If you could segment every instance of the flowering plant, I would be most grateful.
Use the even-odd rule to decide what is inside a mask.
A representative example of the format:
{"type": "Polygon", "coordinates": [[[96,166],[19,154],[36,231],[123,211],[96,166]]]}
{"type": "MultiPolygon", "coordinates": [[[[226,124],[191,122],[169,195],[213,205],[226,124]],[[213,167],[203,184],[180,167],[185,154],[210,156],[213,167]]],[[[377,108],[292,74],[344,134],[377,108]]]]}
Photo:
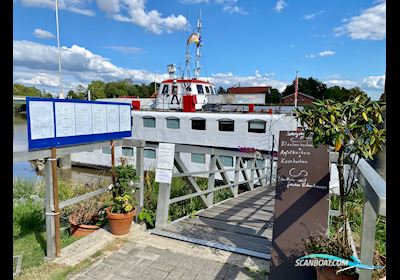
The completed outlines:
{"type": "Polygon", "coordinates": [[[133,197],[132,196],[128,194],[123,194],[125,195],[118,196],[113,199],[111,205],[110,212],[112,213],[116,213],[123,214],[131,212],[134,208],[135,201],[133,197]]]}

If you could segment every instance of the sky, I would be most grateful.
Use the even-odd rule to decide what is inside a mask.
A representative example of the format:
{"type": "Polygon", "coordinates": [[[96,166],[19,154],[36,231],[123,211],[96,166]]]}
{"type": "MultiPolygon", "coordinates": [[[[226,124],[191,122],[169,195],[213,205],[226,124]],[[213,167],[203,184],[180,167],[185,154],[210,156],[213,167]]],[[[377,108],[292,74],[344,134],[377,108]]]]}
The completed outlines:
{"type": "MultiPolygon", "coordinates": [[[[348,88],[358,86],[374,99],[380,98],[384,88],[386,61],[386,2],[382,0],[333,1],[309,0],[305,1],[283,0],[58,0],[62,74],[62,84],[65,92],[80,85],[87,86],[92,80],[115,81],[129,78],[135,83],[159,82],[167,78],[167,65],[173,63],[182,69],[185,65],[186,42],[191,33],[196,31],[197,20],[201,14],[202,23],[201,72],[200,76],[219,86],[226,88],[239,84],[243,86],[271,86],[281,91],[296,78],[296,70],[302,78],[313,77],[330,86],[336,85],[348,88]]],[[[55,8],[55,0],[14,0],[13,35],[13,82],[43,89],[57,96],[59,92],[58,59],[55,8]]],[[[195,44],[188,44],[191,57],[191,69],[194,69],[194,58],[195,44]]]]}

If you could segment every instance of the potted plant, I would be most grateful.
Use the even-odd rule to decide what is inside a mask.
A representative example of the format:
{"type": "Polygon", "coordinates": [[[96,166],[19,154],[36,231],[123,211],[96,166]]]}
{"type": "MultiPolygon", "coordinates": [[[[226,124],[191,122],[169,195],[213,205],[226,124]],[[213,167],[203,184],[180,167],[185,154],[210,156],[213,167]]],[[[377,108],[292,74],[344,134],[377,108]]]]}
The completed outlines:
{"type": "Polygon", "coordinates": [[[101,212],[102,205],[100,201],[87,201],[76,204],[69,215],[70,230],[70,234],[75,237],[82,237],[94,232],[100,228],[101,224],[101,220],[99,216],[100,210],[101,212]]]}
{"type": "Polygon", "coordinates": [[[112,171],[115,177],[115,184],[112,189],[113,197],[110,205],[105,209],[111,232],[116,235],[123,235],[128,233],[131,227],[132,221],[136,214],[135,201],[133,195],[134,194],[133,183],[136,178],[135,169],[134,171],[133,166],[127,163],[126,159],[122,158],[120,159],[121,165],[113,167],[112,171]]]}
{"type": "Polygon", "coordinates": [[[336,102],[328,99],[323,101],[319,100],[313,102],[314,106],[307,107],[302,110],[296,110],[297,116],[303,126],[305,132],[305,136],[312,136],[314,146],[317,147],[321,144],[333,149],[337,154],[337,166],[339,178],[339,209],[340,215],[338,219],[342,229],[335,238],[329,238],[322,236],[306,241],[306,246],[311,245],[308,249],[308,253],[319,253],[317,249],[321,249],[326,246],[334,253],[344,252],[348,253],[349,243],[348,238],[347,217],[348,217],[346,205],[348,196],[354,189],[355,175],[358,162],[361,158],[372,160],[374,155],[381,149],[385,141],[385,136],[386,132],[383,126],[383,120],[382,115],[386,108],[384,101],[372,101],[364,92],[359,92],[349,97],[348,101],[340,102],[336,102]],[[345,179],[345,165],[351,166],[349,174],[345,179]]]}

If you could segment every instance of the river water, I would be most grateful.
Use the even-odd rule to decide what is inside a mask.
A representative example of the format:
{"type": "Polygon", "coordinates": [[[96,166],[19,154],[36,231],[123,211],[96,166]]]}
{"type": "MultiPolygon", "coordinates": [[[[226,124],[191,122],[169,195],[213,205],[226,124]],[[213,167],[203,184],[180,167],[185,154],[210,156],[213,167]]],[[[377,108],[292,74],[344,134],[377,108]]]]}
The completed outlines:
{"type": "MultiPolygon", "coordinates": [[[[98,182],[105,179],[107,180],[111,180],[111,173],[107,170],[101,170],[90,168],[73,166],[70,170],[58,170],[58,173],[61,179],[66,179],[76,183],[91,184],[98,182]]],[[[27,130],[26,115],[18,113],[16,113],[14,117],[13,146],[13,151],[27,151],[27,130]]],[[[13,162],[13,179],[16,180],[39,181],[44,179],[43,176],[35,171],[35,166],[30,162],[13,162]]]]}

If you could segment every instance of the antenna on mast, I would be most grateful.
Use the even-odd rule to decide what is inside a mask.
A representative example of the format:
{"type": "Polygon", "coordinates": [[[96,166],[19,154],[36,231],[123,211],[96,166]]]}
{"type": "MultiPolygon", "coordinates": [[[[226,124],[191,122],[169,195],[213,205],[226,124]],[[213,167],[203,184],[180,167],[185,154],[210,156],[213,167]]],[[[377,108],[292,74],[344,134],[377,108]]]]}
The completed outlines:
{"type": "Polygon", "coordinates": [[[197,35],[199,39],[198,43],[196,45],[196,63],[195,74],[194,72],[195,79],[198,79],[200,74],[200,68],[201,70],[200,63],[201,54],[200,51],[200,47],[202,46],[201,41],[201,37],[200,32],[202,27],[201,16],[201,9],[200,12],[199,18],[197,24],[197,35]]]}

